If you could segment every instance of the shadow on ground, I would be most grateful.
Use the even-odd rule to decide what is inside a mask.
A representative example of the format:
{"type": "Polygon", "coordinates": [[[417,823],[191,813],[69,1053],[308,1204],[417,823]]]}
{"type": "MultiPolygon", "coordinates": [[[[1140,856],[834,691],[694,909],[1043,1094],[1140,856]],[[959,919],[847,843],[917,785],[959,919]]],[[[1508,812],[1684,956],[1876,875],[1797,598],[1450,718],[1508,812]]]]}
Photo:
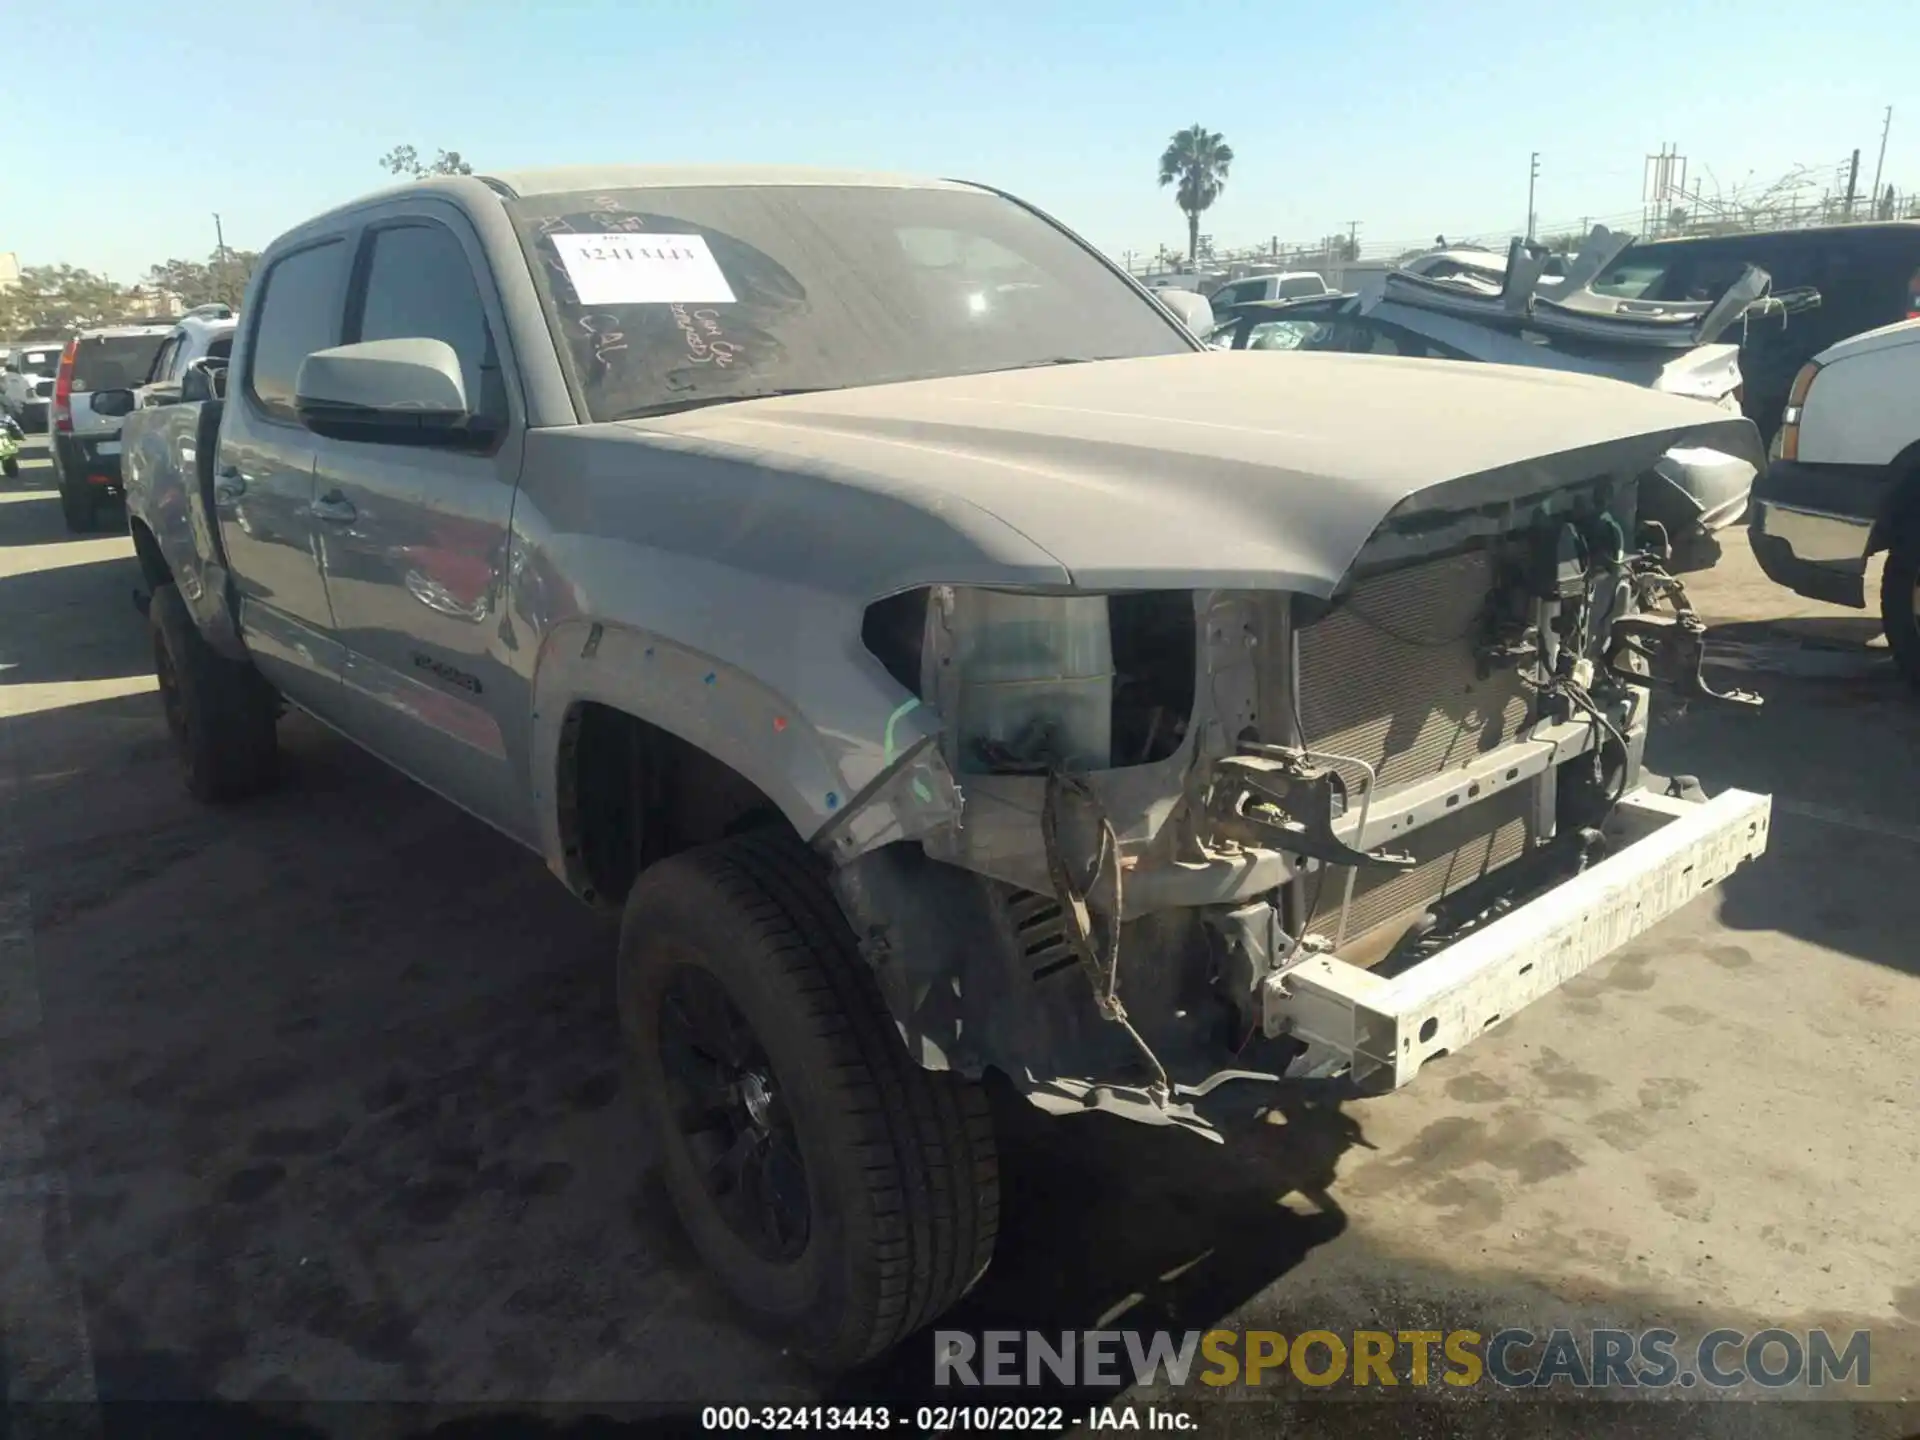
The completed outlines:
{"type": "MultiPolygon", "coordinates": [[[[1346,1228],[1347,1218],[1329,1194],[1341,1155],[1365,1140],[1336,1088],[1304,1086],[1281,1090],[1245,1085],[1241,1112],[1223,1146],[1177,1130],[1151,1129],[1099,1114],[1063,1119],[1042,1114],[1008,1090],[996,1090],[995,1122],[1004,1148],[1003,1230],[993,1267],[977,1290],[938,1323],[938,1328],[978,1333],[989,1330],[1204,1330],[1233,1312],[1346,1228]]],[[[839,1386],[831,1398],[848,1403],[885,1400],[898,1407],[955,1398],[934,1389],[935,1332],[928,1330],[839,1386]]],[[[1053,1380],[1021,1393],[1021,1404],[1098,1401],[1115,1393],[1112,1387],[1065,1387],[1053,1380]]]]}
{"type": "MultiPolygon", "coordinates": [[[[110,1412],[106,1434],[508,1434],[693,1433],[702,1402],[821,1402],[818,1380],[743,1328],[706,1279],[666,1207],[620,1066],[611,989],[612,932],[511,844],[298,715],[286,720],[283,791],[227,812],[203,811],[185,799],[152,695],[0,721],[30,894],[44,1040],[54,1068],[73,1253],[102,1395],[144,1404],[110,1412]],[[674,1408],[642,1429],[529,1406],[530,1399],[608,1397],[674,1408]],[[477,1409],[437,1421],[378,1405],[318,1402],[457,1396],[477,1409]],[[139,1429],[154,1405],[213,1396],[235,1408],[174,1411],[190,1429],[139,1429]]],[[[1403,1290],[1350,1296],[1341,1314],[1287,1313],[1321,1246],[1364,1250],[1333,1195],[1338,1161],[1366,1139],[1337,1095],[1300,1089],[1276,1098],[1275,1116],[1231,1148],[1092,1115],[1056,1121],[998,1094],[1005,1167],[1005,1226],[993,1269],[944,1329],[1205,1329],[1242,1311],[1277,1325],[1426,1321],[1418,1307],[1462,1280],[1381,1259],[1403,1290]]],[[[1801,684],[1785,687],[1747,729],[1685,712],[1655,732],[1656,768],[1790,794],[1795,746],[1815,743],[1886,765],[1912,753],[1913,730],[1890,705],[1826,706],[1801,684]]],[[[1885,958],[1899,953],[1878,920],[1843,937],[1818,905],[1913,905],[1889,871],[1837,867],[1798,848],[1826,843],[1782,820],[1769,861],[1728,886],[1729,923],[1793,928],[1885,958]]],[[[1431,1425],[1401,1407],[1313,1404],[1288,1412],[1292,1434],[1705,1434],[1680,1407],[1554,1411],[1528,1406],[1449,1406],[1431,1425]]],[[[914,1406],[933,1395],[932,1334],[831,1387],[832,1399],[914,1406]]],[[[1276,1434],[1275,1410],[1248,1404],[1208,1433],[1276,1434]]],[[[1518,1315],[1518,1286],[1475,1275],[1485,1311],[1518,1315]]],[[[140,634],[130,609],[122,621],[66,625],[78,636],[140,634]]],[[[58,670],[62,646],[40,634],[23,660],[58,670]]],[[[1854,798],[1885,805],[1885,774],[1854,798]]],[[[1658,1300],[1606,1296],[1639,1315],[1658,1300]]],[[[1069,1392],[1075,1405],[1112,1397],[1098,1389],[1069,1392]]]]}
{"type": "Polygon", "coordinates": [[[102,500],[97,504],[92,529],[79,533],[70,532],[65,525],[52,466],[34,463],[29,459],[16,479],[0,479],[0,551],[15,550],[81,540],[125,536],[127,531],[126,512],[118,500],[102,500]]]}
{"type": "MultiPolygon", "coordinates": [[[[217,1396],[270,1404],[357,1395],[478,1400],[605,1394],[684,1407],[730,1393],[802,1400],[816,1393],[811,1375],[747,1331],[709,1283],[667,1208],[623,1078],[612,994],[612,932],[514,846],[298,715],[284,722],[287,777],[281,792],[224,813],[195,808],[184,796],[150,695],[7,720],[6,748],[21,769],[12,805],[26,848],[44,1031],[61,1105],[72,1245],[103,1395],[152,1402],[217,1396]]],[[[1058,1121],[1000,1095],[1007,1220],[995,1267],[950,1323],[968,1327],[1086,1328],[1124,1311],[1128,1326],[1204,1327],[1268,1285],[1346,1224],[1326,1193],[1340,1154],[1361,1137],[1334,1099],[1299,1094],[1237,1150],[1093,1116],[1058,1121]],[[1277,1202],[1293,1190],[1319,1198],[1296,1213],[1277,1202]]],[[[842,1393],[924,1398],[931,1339],[923,1336],[845,1386],[842,1393]]]]}
{"type": "Polygon", "coordinates": [[[1882,625],[1876,613],[1781,617],[1767,620],[1734,622],[1715,625],[1710,633],[1713,644],[1738,646],[1776,643],[1785,639],[1811,648],[1842,651],[1873,651],[1880,659],[1886,656],[1882,625]]]}
{"type": "Polygon", "coordinates": [[[0,686],[102,681],[152,674],[153,664],[149,629],[131,601],[140,576],[130,553],[11,575],[0,574],[0,665],[0,686]],[[39,643],[33,632],[58,625],[78,634],[75,643],[54,647],[39,643]]]}
{"type": "MultiPolygon", "coordinates": [[[[1761,693],[1766,703],[1756,711],[1701,701],[1666,704],[1656,711],[1647,763],[1662,774],[1695,774],[1710,794],[1734,787],[1774,795],[1775,812],[1768,854],[1722,883],[1719,919],[1732,930],[1777,931],[1910,974],[1920,973],[1920,950],[1911,939],[1920,928],[1920,892],[1910,883],[1920,844],[1910,797],[1920,743],[1920,701],[1884,657],[1852,643],[1842,648],[1872,663],[1833,673],[1717,668],[1710,677],[1718,684],[1736,683],[1761,693]]],[[[1796,621],[1715,626],[1712,644],[1780,644],[1779,629],[1796,621]]],[[[1814,650],[1834,653],[1829,627],[1851,621],[1824,619],[1805,622],[1827,636],[1814,650]]]]}

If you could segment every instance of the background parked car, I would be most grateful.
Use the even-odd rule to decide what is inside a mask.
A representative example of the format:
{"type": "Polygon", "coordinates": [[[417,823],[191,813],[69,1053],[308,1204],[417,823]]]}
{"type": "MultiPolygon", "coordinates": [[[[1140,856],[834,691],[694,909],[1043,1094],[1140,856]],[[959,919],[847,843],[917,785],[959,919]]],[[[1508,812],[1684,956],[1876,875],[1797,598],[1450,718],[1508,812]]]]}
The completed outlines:
{"type": "Polygon", "coordinates": [[[1303,271],[1251,276],[1222,285],[1209,298],[1216,314],[1235,304],[1257,301],[1324,296],[1332,292],[1323,277],[1315,272],[1303,271]]]}
{"type": "Polygon", "coordinates": [[[1789,317],[1784,327],[1757,325],[1742,346],[1743,409],[1768,439],[1777,431],[1795,375],[1818,353],[1848,337],[1920,315],[1920,221],[1894,221],[1648,242],[1630,246],[1595,281],[1592,288],[1601,294],[1655,301],[1687,301],[1720,293],[1748,264],[1767,271],[1775,294],[1812,286],[1822,298],[1818,308],[1789,317]]]}
{"type": "Polygon", "coordinates": [[[143,407],[180,401],[183,381],[190,368],[200,361],[223,365],[228,361],[239,322],[232,310],[225,305],[210,305],[188,312],[165,338],[153,359],[146,376],[135,388],[137,405],[143,407]]]}
{"type": "Polygon", "coordinates": [[[61,358],[51,401],[52,460],[67,528],[76,532],[93,529],[100,501],[121,495],[120,416],[96,414],[92,402],[92,392],[138,386],[148,377],[157,355],[174,330],[172,320],[87,330],[69,342],[61,358]]]}
{"type": "Polygon", "coordinates": [[[1879,598],[1882,622],[1894,659],[1907,680],[1920,689],[1920,415],[1912,401],[1920,391],[1920,318],[1851,336],[1814,357],[1793,381],[1765,479],[1755,487],[1750,533],[1755,556],[1768,576],[1805,597],[1865,609],[1865,571],[1871,556],[1887,551],[1879,598]]]}
{"type": "MultiPolygon", "coordinates": [[[[1410,274],[1433,280],[1451,279],[1482,283],[1497,291],[1505,283],[1507,253],[1479,247],[1460,246],[1442,248],[1413,257],[1400,263],[1397,268],[1410,274]]],[[[1554,256],[1548,259],[1542,271],[1543,278],[1561,278],[1567,271],[1564,257],[1554,256]]]]}
{"type": "Polygon", "coordinates": [[[0,374],[0,407],[29,433],[46,430],[57,370],[63,349],[58,341],[21,345],[7,356],[0,374]]]}

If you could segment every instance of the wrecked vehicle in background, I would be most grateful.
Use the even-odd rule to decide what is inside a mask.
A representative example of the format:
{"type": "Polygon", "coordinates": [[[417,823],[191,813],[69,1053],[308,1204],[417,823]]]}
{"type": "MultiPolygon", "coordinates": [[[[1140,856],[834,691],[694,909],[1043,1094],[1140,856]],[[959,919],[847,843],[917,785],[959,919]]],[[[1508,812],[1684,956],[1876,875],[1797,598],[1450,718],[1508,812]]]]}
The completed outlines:
{"type": "MultiPolygon", "coordinates": [[[[1817,305],[1818,294],[1769,297],[1764,273],[1743,273],[1716,303],[1656,307],[1594,294],[1588,285],[1632,240],[1597,228],[1579,255],[1554,278],[1542,274],[1552,258],[1516,240],[1505,264],[1423,272],[1404,269],[1373,278],[1360,292],[1278,308],[1253,304],[1218,313],[1213,348],[1333,350],[1534,366],[1600,376],[1705,401],[1735,415],[1741,412],[1740,344],[1717,342],[1735,323],[1778,324],[1785,315],[1817,305]]],[[[1643,478],[1638,517],[1661,525],[1677,559],[1695,568],[1718,557],[1717,533],[1743,518],[1757,471],[1739,456],[1691,445],[1670,450],[1643,478]]]]}
{"type": "Polygon", "coordinates": [[[1636,477],[1676,443],[1759,457],[1752,425],[1683,400],[1567,374],[1325,356],[1212,354],[1116,267],[1039,211],[982,186],[871,175],[613,168],[425,180],[328,213],[273,243],[251,282],[225,400],[165,422],[210,443],[136,448],[168,531],[137,535],[165,709],[196,795],[232,800],[271,783],[279,706],[298,705],[531,848],[584,902],[622,912],[618,997],[644,1115],[692,1242],[737,1301],[826,1367],[868,1359],[954,1304],[990,1261],[1001,1204],[986,1072],[1056,1113],[1098,1109],[1215,1138],[1283,1078],[1339,1075],[1389,1090],[1581,971],[1766,848],[1769,799],[1736,791],[1699,801],[1648,792],[1638,778],[1653,686],[1699,693],[1700,627],[1633,516],[1636,477]]]}
{"type": "Polygon", "coordinates": [[[1909,219],[1798,227],[1791,229],[1670,238],[1636,243],[1620,253],[1592,284],[1602,294],[1658,303],[1709,297],[1750,264],[1768,273],[1775,294],[1812,293],[1819,297],[1818,309],[1793,317],[1783,328],[1755,327],[1742,349],[1743,410],[1769,442],[1781,424],[1793,381],[1816,354],[1852,336],[1920,316],[1920,221],[1909,219]]]}

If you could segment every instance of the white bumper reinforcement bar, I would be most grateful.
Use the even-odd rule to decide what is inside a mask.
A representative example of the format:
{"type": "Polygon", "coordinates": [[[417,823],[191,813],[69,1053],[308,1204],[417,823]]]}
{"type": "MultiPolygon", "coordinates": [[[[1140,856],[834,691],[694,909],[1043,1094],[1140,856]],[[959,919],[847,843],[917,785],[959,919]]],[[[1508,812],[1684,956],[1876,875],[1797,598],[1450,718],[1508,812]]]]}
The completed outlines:
{"type": "Polygon", "coordinates": [[[1264,982],[1264,1029],[1269,1036],[1291,1035],[1309,1043],[1308,1069],[1323,1074],[1350,1067],[1351,1078],[1373,1089],[1396,1089],[1409,1083],[1428,1059],[1454,1051],[1619,948],[1766,850],[1770,820],[1771,797],[1731,789],[1704,803],[1639,792],[1624,798],[1617,811],[1616,853],[1518,909],[1389,979],[1330,955],[1318,956],[1264,982]]]}

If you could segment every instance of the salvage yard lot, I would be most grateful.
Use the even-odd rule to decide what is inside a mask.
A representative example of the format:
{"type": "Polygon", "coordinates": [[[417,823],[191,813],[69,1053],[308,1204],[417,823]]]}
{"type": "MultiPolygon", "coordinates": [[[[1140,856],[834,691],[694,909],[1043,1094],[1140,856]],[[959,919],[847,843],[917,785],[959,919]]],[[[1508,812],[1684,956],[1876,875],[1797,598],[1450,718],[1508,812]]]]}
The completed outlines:
{"type": "MultiPolygon", "coordinates": [[[[264,801],[217,815],[186,799],[161,722],[128,541],[67,537],[44,464],[31,454],[21,480],[0,489],[0,1268],[11,1393],[274,1400],[434,1398],[451,1402],[804,1400],[819,1392],[804,1370],[739,1327],[679,1235],[655,1180],[619,1062],[611,996],[611,928],[582,911],[530,856],[300,716],[283,723],[287,783],[264,801]]],[[[1650,743],[1654,768],[1776,795],[1772,851],[1717,892],[1391,1098],[1290,1097],[1235,1147],[1090,1118],[1063,1122],[1005,1103],[1006,1229],[993,1272],[947,1323],[957,1328],[1204,1327],[1480,1329],[1542,1324],[1873,1330],[1873,1393],[1920,1396],[1920,1210],[1913,1204],[1920,1039],[1920,833],[1911,820],[1920,766],[1920,715],[1860,617],[1802,603],[1760,580],[1738,535],[1694,592],[1737,670],[1718,675],[1769,695],[1758,716],[1668,704],[1650,743]]],[[[932,1369],[922,1336],[836,1393],[921,1397],[932,1369]]]]}

